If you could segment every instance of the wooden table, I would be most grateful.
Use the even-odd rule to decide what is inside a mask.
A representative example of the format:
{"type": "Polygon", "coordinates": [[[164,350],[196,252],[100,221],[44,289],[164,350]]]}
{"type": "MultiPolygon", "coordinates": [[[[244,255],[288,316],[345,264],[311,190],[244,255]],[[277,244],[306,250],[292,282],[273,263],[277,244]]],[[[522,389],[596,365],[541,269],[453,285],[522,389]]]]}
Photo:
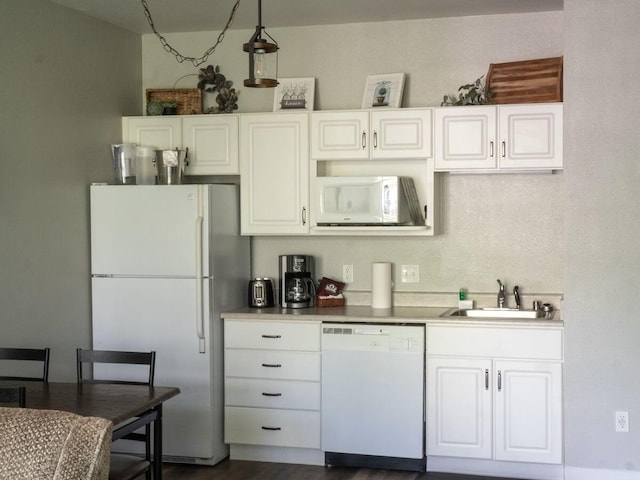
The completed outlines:
{"type": "Polygon", "coordinates": [[[180,393],[179,389],[174,387],[151,387],[143,385],[108,384],[79,384],[75,383],[0,381],[0,386],[26,386],[26,408],[60,410],[86,416],[94,416],[109,419],[113,424],[113,441],[117,440],[147,424],[153,423],[153,480],[162,478],[162,403],[180,393]]]}

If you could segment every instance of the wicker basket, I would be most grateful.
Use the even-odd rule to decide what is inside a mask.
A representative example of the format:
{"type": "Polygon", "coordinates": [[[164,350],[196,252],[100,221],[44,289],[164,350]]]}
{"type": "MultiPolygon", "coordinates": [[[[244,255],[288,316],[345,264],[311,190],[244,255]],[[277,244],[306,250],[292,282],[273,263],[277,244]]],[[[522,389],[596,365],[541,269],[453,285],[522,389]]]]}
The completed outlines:
{"type": "Polygon", "coordinates": [[[177,115],[202,114],[202,90],[197,89],[147,89],[146,94],[147,104],[150,102],[175,102],[177,105],[177,115]]]}
{"type": "Polygon", "coordinates": [[[317,296],[315,300],[316,300],[316,307],[337,307],[345,305],[345,298],[325,297],[317,296]]]}
{"type": "Polygon", "coordinates": [[[550,102],[561,102],[563,98],[562,89],[563,57],[550,58],[495,64],[491,64],[487,75],[487,88],[492,89],[493,95],[492,100],[498,104],[550,102]]]}

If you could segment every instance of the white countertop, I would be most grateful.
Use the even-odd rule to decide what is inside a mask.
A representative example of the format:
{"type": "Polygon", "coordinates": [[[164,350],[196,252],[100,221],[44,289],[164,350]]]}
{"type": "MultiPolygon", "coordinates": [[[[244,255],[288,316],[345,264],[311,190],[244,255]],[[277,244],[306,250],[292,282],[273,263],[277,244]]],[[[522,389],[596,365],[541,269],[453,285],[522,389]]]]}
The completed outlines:
{"type": "Polygon", "coordinates": [[[430,324],[472,325],[537,326],[562,327],[563,323],[560,319],[560,312],[556,311],[553,319],[515,319],[491,318],[441,317],[451,307],[395,307],[388,309],[375,309],[368,306],[347,306],[340,307],[316,307],[296,309],[284,309],[278,306],[269,308],[255,308],[245,307],[220,314],[223,319],[243,319],[271,321],[276,320],[331,322],[357,323],[361,322],[372,323],[397,323],[430,324]]]}

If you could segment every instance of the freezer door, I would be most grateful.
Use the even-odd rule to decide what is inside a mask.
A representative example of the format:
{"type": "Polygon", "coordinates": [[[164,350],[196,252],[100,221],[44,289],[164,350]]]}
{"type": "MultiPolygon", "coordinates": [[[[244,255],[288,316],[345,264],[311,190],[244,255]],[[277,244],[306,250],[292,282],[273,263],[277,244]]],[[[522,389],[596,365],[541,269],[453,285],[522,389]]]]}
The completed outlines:
{"type": "Polygon", "coordinates": [[[208,254],[209,248],[209,227],[208,210],[210,187],[205,185],[135,186],[100,186],[91,186],[91,258],[93,275],[144,276],[166,276],[193,277],[198,275],[201,267],[203,276],[209,276],[208,254]]]}
{"type": "MultiPolygon", "coordinates": [[[[163,433],[163,451],[165,455],[172,456],[208,459],[221,454],[222,444],[222,378],[220,336],[215,335],[212,345],[212,331],[221,327],[211,323],[209,314],[205,323],[206,354],[200,354],[200,342],[196,333],[196,297],[197,281],[193,279],[139,278],[94,278],[92,280],[93,312],[93,345],[95,349],[146,351],[156,350],[155,386],[174,386],[180,388],[180,394],[164,404],[163,433]],[[213,357],[220,357],[215,366],[213,357]]],[[[209,280],[203,280],[205,306],[209,301],[209,280]]],[[[110,373],[96,370],[96,376],[110,373]]],[[[205,312],[210,312],[207,305],[205,312]]]]}

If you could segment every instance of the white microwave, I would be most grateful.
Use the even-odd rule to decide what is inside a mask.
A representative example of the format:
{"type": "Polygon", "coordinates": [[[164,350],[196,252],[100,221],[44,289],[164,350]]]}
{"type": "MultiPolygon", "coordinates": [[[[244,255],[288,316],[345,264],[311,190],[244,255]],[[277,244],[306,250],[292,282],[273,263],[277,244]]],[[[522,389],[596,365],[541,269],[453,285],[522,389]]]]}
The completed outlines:
{"type": "Polygon", "coordinates": [[[369,177],[316,177],[315,202],[316,224],[320,226],[338,225],[413,225],[424,224],[424,220],[415,190],[412,178],[395,176],[373,176],[369,177]]]}

